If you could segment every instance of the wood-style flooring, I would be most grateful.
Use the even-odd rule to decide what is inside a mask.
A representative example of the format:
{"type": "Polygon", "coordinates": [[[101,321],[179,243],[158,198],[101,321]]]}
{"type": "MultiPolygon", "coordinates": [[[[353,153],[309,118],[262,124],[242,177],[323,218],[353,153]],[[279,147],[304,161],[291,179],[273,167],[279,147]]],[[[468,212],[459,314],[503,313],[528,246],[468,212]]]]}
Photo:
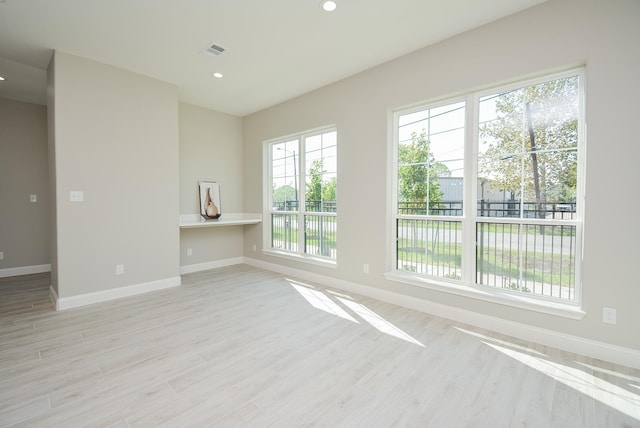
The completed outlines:
{"type": "Polygon", "coordinates": [[[333,290],[246,265],[239,265],[182,276],[184,286],[56,313],[49,299],[49,275],[42,274],[0,279],[0,426],[70,427],[476,427],[640,427],[640,371],[527,342],[348,293],[333,290]]]}

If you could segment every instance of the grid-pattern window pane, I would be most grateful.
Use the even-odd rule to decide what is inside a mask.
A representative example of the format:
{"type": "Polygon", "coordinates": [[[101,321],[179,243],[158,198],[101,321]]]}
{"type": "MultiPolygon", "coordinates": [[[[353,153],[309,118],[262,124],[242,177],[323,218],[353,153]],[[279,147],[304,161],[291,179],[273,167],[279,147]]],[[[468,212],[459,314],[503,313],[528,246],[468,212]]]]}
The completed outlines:
{"type": "Polygon", "coordinates": [[[272,213],[271,236],[271,247],[275,249],[287,250],[295,252],[298,251],[298,234],[297,215],[272,213]]]}
{"type": "Polygon", "coordinates": [[[336,258],[336,235],[337,229],[335,216],[311,215],[305,216],[305,253],[316,256],[328,257],[334,259],[336,258]]]}
{"type": "Polygon", "coordinates": [[[337,131],[333,129],[301,135],[291,138],[269,143],[270,169],[270,196],[271,238],[269,245],[271,249],[333,260],[337,258],[337,131]]]}
{"type": "Polygon", "coordinates": [[[299,139],[295,139],[271,145],[271,190],[272,194],[271,196],[272,206],[274,210],[283,211],[298,211],[298,201],[299,177],[298,173],[299,143],[299,139]]]}
{"type": "Polygon", "coordinates": [[[579,82],[577,75],[481,97],[479,104],[479,137],[478,178],[479,188],[477,199],[480,216],[548,219],[565,218],[575,219],[577,190],[578,150],[579,82]]]}
{"type": "Polygon", "coordinates": [[[460,280],[462,275],[461,266],[462,246],[461,222],[457,221],[413,219],[397,219],[397,269],[409,272],[450,279],[460,280]]]}
{"type": "Polygon", "coordinates": [[[477,222],[477,283],[488,286],[513,290],[564,300],[572,300],[575,296],[576,227],[568,225],[524,225],[509,223],[489,223],[477,222]]]}
{"type": "Polygon", "coordinates": [[[337,178],[337,131],[331,131],[323,133],[305,137],[305,170],[306,182],[305,203],[307,212],[336,212],[337,178]]]}
{"type": "Polygon", "coordinates": [[[429,215],[462,216],[463,195],[465,124],[465,102],[459,102],[437,107],[424,109],[400,115],[398,119],[397,152],[397,208],[400,215],[429,215]]]}

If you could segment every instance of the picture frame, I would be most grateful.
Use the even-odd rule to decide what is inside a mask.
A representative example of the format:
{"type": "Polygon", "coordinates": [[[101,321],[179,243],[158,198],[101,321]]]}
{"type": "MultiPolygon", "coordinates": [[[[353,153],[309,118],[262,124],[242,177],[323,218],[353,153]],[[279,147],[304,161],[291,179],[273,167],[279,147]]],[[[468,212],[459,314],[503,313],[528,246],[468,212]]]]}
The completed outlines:
{"type": "Polygon", "coordinates": [[[220,187],[217,182],[209,181],[199,181],[200,214],[206,220],[213,220],[218,219],[222,215],[220,195],[220,187]]]}

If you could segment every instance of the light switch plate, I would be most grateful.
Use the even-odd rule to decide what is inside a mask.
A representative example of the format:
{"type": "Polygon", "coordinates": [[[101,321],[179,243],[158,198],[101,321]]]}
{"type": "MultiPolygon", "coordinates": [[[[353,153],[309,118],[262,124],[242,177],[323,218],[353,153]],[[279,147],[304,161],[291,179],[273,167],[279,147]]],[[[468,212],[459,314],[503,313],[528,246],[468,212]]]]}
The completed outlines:
{"type": "Polygon", "coordinates": [[[83,191],[70,191],[70,201],[73,202],[82,202],[84,199],[83,195],[83,191]]]}

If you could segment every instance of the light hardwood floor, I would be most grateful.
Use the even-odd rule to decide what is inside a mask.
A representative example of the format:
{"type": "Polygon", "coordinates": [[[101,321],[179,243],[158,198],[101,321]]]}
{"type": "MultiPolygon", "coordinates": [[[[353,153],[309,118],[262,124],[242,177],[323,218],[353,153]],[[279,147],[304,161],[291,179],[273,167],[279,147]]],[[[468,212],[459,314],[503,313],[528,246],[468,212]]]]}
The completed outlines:
{"type": "Polygon", "coordinates": [[[59,312],[53,311],[49,296],[49,275],[42,274],[0,279],[0,426],[78,427],[83,426],[142,427],[429,427],[640,427],[640,371],[538,345],[366,298],[329,289],[245,265],[240,265],[183,276],[182,287],[59,312]]]}

